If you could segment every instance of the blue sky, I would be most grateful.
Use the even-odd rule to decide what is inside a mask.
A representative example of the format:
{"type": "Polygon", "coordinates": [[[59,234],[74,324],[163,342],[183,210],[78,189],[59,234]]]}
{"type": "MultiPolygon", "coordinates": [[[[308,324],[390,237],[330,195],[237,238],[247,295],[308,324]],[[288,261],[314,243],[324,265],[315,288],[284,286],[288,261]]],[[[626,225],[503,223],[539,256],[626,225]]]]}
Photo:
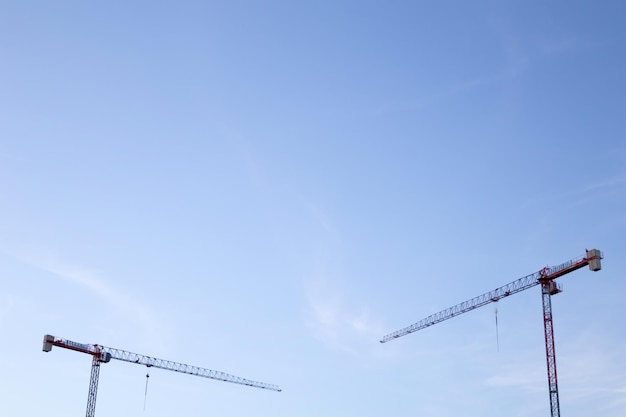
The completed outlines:
{"type": "Polygon", "coordinates": [[[626,5],[617,1],[596,2],[252,1],[124,1],[92,2],[4,1],[0,6],[0,325],[5,340],[0,346],[0,414],[13,417],[82,415],[86,404],[91,358],[65,349],[41,352],[41,340],[46,333],[84,343],[94,343],[225,372],[284,388],[277,393],[152,369],[144,412],[145,367],[115,361],[102,367],[96,415],[332,417],[415,416],[533,416],[549,414],[540,290],[536,287],[498,303],[498,349],[493,305],[384,345],[378,339],[431,314],[548,266],[559,264],[597,247],[606,254],[601,273],[581,270],[559,279],[565,291],[552,299],[562,415],[573,417],[622,417],[626,409],[625,259],[626,247],[626,5]]]}

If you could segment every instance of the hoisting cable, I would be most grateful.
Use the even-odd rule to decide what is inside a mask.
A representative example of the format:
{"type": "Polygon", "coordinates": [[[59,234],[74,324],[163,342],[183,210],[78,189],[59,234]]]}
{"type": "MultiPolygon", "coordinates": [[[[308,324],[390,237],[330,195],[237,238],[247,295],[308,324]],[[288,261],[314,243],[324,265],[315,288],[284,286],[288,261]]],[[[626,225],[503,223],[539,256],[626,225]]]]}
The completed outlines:
{"type": "Polygon", "coordinates": [[[496,336],[497,346],[497,350],[499,353],[499,342],[498,325],[498,310],[496,307],[494,312],[495,314],[496,336]]]}
{"type": "Polygon", "coordinates": [[[144,395],[144,414],[146,409],[147,393],[148,387],[149,373],[147,373],[146,376],[145,394],[144,395]]]}

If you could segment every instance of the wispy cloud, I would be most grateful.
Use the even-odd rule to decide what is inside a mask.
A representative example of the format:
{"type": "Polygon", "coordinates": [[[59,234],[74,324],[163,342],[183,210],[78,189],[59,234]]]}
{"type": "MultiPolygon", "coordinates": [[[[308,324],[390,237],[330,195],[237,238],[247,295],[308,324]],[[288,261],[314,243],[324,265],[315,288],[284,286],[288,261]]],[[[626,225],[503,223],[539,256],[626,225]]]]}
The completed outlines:
{"type": "Polygon", "coordinates": [[[547,377],[545,369],[537,367],[523,366],[523,364],[528,362],[522,359],[513,364],[509,364],[504,366],[499,370],[498,374],[488,378],[485,382],[486,386],[503,387],[515,387],[518,389],[535,392],[544,388],[545,383],[547,377]]]}
{"type": "Polygon", "coordinates": [[[551,55],[563,53],[574,50],[581,44],[574,36],[563,36],[559,38],[546,39],[541,42],[538,47],[539,51],[544,55],[551,55]]]}
{"type": "Polygon", "coordinates": [[[579,187],[572,187],[561,192],[555,192],[538,194],[528,198],[524,203],[519,205],[515,210],[518,212],[523,212],[539,207],[543,208],[548,207],[553,213],[561,213],[565,204],[571,207],[584,205],[597,201],[599,196],[612,196],[619,195],[615,192],[621,188],[626,188],[626,170],[624,172],[591,181],[579,187]]]}
{"type": "Polygon", "coordinates": [[[27,158],[23,157],[16,154],[4,152],[0,152],[0,160],[2,160],[14,162],[27,162],[30,160],[27,158]]]}
{"type": "Polygon", "coordinates": [[[369,356],[377,346],[376,342],[383,331],[381,323],[372,316],[365,307],[356,307],[347,302],[336,287],[323,277],[318,277],[307,282],[306,295],[308,303],[307,308],[307,324],[316,338],[329,347],[360,357],[369,356]]]}
{"type": "Polygon", "coordinates": [[[527,64],[523,59],[513,65],[499,72],[466,79],[443,87],[438,91],[412,99],[394,103],[383,103],[374,108],[371,113],[378,115],[402,111],[418,111],[443,103],[457,95],[467,93],[493,84],[502,83],[513,80],[517,77],[526,69],[527,64]]]}
{"type": "Polygon", "coordinates": [[[14,308],[15,302],[14,297],[9,294],[3,294],[1,295],[0,296],[0,321],[4,319],[5,317],[9,315],[10,311],[14,308]]]}
{"type": "Polygon", "coordinates": [[[21,254],[17,257],[22,261],[32,266],[48,272],[65,281],[74,284],[98,298],[108,305],[114,313],[125,317],[127,322],[135,323],[148,340],[161,340],[160,333],[162,321],[153,309],[116,288],[104,278],[103,273],[80,265],[63,261],[53,256],[38,256],[21,254]]]}
{"type": "Polygon", "coordinates": [[[626,186],[626,172],[617,175],[612,177],[605,178],[589,184],[580,191],[582,192],[588,192],[602,190],[608,190],[620,187],[626,186]]]}
{"type": "MultiPolygon", "coordinates": [[[[603,404],[603,409],[607,412],[620,411],[626,403],[626,367],[622,361],[621,354],[626,348],[626,346],[615,346],[615,342],[610,342],[597,335],[586,334],[578,339],[568,343],[568,352],[559,354],[557,362],[560,384],[560,396],[571,404],[581,408],[597,409],[597,404],[603,404]]],[[[547,371],[545,366],[527,366],[532,362],[537,363],[537,358],[532,359],[539,351],[522,353],[515,362],[505,364],[497,370],[497,374],[484,381],[486,386],[513,388],[530,392],[535,392],[547,390],[547,371]]]]}
{"type": "Polygon", "coordinates": [[[626,403],[625,393],[626,367],[622,359],[622,352],[626,350],[626,345],[622,342],[609,341],[597,334],[585,334],[574,341],[570,341],[570,348],[572,353],[561,357],[563,371],[559,374],[567,380],[569,389],[577,401],[605,399],[611,402],[620,403],[626,403]]]}

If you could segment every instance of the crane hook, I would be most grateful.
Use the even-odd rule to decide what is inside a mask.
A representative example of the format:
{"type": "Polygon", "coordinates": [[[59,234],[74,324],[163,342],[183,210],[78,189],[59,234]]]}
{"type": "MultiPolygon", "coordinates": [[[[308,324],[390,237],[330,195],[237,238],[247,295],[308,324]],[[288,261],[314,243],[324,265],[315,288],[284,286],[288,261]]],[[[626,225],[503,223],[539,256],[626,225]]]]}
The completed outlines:
{"type": "Polygon", "coordinates": [[[145,413],[147,397],[148,384],[149,378],[149,373],[147,373],[146,376],[145,394],[144,395],[144,413],[145,413]]]}
{"type": "Polygon", "coordinates": [[[499,353],[499,342],[498,323],[498,310],[496,306],[494,313],[495,313],[496,337],[497,345],[497,350],[499,353]]]}

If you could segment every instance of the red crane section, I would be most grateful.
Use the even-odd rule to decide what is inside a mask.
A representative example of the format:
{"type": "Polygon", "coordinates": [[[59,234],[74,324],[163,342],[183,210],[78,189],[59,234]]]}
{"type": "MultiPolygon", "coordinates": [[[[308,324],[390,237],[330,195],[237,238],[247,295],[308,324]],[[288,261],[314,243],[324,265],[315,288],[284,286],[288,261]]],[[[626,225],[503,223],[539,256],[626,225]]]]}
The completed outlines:
{"type": "Polygon", "coordinates": [[[540,284],[542,288],[544,328],[551,412],[551,417],[560,417],[556,363],[551,302],[551,296],[560,292],[562,288],[553,280],[588,265],[591,271],[601,271],[601,260],[604,256],[599,249],[586,250],[586,254],[570,260],[559,265],[551,267],[546,267],[534,273],[521,278],[494,290],[448,308],[425,318],[409,326],[384,336],[379,342],[384,343],[420,330],[459,315],[535,286],[540,284]]]}

